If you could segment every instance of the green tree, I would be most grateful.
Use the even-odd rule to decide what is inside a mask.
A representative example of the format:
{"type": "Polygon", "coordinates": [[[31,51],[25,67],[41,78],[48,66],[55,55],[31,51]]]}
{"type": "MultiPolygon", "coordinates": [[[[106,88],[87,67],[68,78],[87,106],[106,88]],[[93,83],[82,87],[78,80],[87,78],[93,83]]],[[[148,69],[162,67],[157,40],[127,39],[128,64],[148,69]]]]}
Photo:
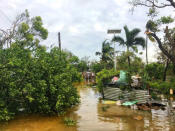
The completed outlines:
{"type": "Polygon", "coordinates": [[[89,57],[86,56],[82,58],[78,61],[77,68],[79,72],[89,71],[87,70],[89,70],[89,66],[90,62],[89,57]]]}
{"type": "Polygon", "coordinates": [[[22,19],[22,23],[20,23],[16,31],[12,37],[10,37],[11,41],[1,41],[3,46],[0,50],[0,109],[0,120],[10,120],[15,115],[21,112],[26,113],[58,114],[64,111],[68,108],[74,105],[79,102],[79,97],[76,88],[73,87],[73,83],[81,78],[80,74],[75,66],[75,62],[77,61],[77,57],[71,55],[67,52],[63,51],[60,52],[59,48],[51,48],[48,52],[46,47],[39,45],[39,39],[43,40],[47,38],[47,31],[42,25],[42,21],[41,17],[35,17],[31,19],[26,11],[21,15],[22,19]],[[11,45],[7,48],[4,48],[8,44],[11,45]],[[27,36],[31,33],[30,37],[27,36]],[[26,23],[23,22],[26,21],[26,23]]]}
{"type": "MultiPolygon", "coordinates": [[[[175,43],[174,39],[175,35],[175,30],[174,26],[171,26],[173,22],[174,24],[174,18],[171,17],[171,13],[170,16],[166,16],[154,15],[153,18],[158,17],[160,17],[155,19],[151,19],[147,22],[146,26],[147,30],[147,35],[153,37],[157,43],[159,48],[163,53],[165,55],[166,55],[169,60],[173,63],[173,64],[175,68],[175,43]],[[169,48],[165,48],[168,47],[164,45],[164,41],[162,41],[162,35],[159,35],[160,31],[163,35],[163,37],[167,39],[167,42],[166,42],[169,48]]],[[[151,12],[149,13],[155,14],[155,9],[159,9],[160,12],[162,7],[163,8],[167,7],[168,9],[175,8],[175,2],[172,0],[166,0],[162,2],[157,0],[131,0],[130,4],[131,3],[133,7],[133,8],[139,6],[143,6],[148,7],[151,12]]]]}
{"type": "Polygon", "coordinates": [[[104,65],[99,62],[95,61],[93,62],[91,62],[90,67],[91,70],[96,73],[100,72],[103,68],[104,70],[104,65]]]}
{"type": "Polygon", "coordinates": [[[164,65],[159,63],[152,63],[147,65],[146,64],[145,70],[150,78],[152,79],[150,80],[161,80],[163,77],[164,69],[164,65]]]}
{"type": "Polygon", "coordinates": [[[127,47],[128,59],[128,64],[130,69],[130,54],[129,56],[130,48],[131,48],[135,51],[137,52],[137,47],[135,46],[141,45],[139,46],[145,47],[145,39],[142,37],[138,37],[138,34],[141,32],[140,29],[136,28],[130,31],[127,26],[124,26],[125,34],[126,38],[125,41],[122,37],[118,36],[114,36],[112,40],[112,41],[119,42],[121,46],[122,45],[127,47]]]}
{"type": "Polygon", "coordinates": [[[126,52],[122,52],[121,54],[117,56],[117,69],[120,70],[128,70],[128,68],[129,68],[127,63],[128,55],[130,56],[131,63],[130,72],[134,74],[137,74],[141,72],[142,69],[143,71],[144,67],[144,62],[143,64],[142,59],[137,56],[134,52],[130,52],[129,54],[126,52]]]}
{"type": "Polygon", "coordinates": [[[100,52],[96,52],[96,55],[100,56],[101,61],[100,62],[103,66],[104,64],[104,68],[108,68],[109,69],[113,68],[113,60],[114,50],[111,46],[111,43],[109,41],[105,40],[104,42],[103,40],[102,47],[102,51],[100,52]]]}
{"type": "Polygon", "coordinates": [[[31,48],[38,44],[40,40],[44,40],[47,39],[48,33],[47,29],[44,28],[42,20],[40,16],[38,16],[31,18],[29,14],[28,10],[24,10],[26,11],[16,17],[16,19],[13,23],[11,27],[13,28],[11,28],[6,30],[0,29],[0,46],[1,48],[5,47],[10,47],[12,44],[13,43],[19,44],[28,48],[31,48]]]}

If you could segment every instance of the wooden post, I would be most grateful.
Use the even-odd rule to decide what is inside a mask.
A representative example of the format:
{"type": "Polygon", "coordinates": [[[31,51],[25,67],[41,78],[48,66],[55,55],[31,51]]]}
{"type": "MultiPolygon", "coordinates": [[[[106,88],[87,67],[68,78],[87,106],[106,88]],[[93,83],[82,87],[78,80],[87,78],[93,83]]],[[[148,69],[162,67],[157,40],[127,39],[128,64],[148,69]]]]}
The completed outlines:
{"type": "Polygon", "coordinates": [[[150,90],[150,86],[147,82],[146,87],[148,91],[149,96],[151,94],[150,90]]]}
{"type": "Polygon", "coordinates": [[[170,95],[173,95],[173,89],[171,87],[170,91],[170,95]]]}
{"type": "Polygon", "coordinates": [[[104,88],[102,86],[102,97],[104,100],[104,88]]]}
{"type": "Polygon", "coordinates": [[[60,32],[58,32],[58,40],[59,48],[61,51],[61,39],[60,32]]]}
{"type": "Polygon", "coordinates": [[[58,42],[60,53],[60,61],[61,59],[61,36],[59,31],[58,34],[58,42]]]}

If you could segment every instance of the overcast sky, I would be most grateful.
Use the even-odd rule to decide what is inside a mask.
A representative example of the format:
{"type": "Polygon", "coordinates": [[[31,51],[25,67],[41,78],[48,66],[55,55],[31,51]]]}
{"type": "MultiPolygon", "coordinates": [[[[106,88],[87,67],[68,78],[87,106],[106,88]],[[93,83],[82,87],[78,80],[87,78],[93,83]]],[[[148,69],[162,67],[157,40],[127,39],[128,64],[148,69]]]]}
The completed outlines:
{"type": "MultiPolygon", "coordinates": [[[[90,56],[90,59],[95,59],[99,58],[94,53],[101,50],[101,44],[105,39],[109,39],[113,36],[107,34],[107,29],[111,29],[115,28],[122,29],[124,25],[128,25],[129,29],[138,28],[142,28],[141,36],[145,37],[144,33],[145,29],[145,25],[148,18],[146,14],[147,9],[143,7],[137,8],[133,14],[129,11],[130,7],[127,0],[0,0],[0,28],[4,29],[10,27],[11,22],[15,19],[16,15],[21,13],[27,8],[32,16],[41,16],[43,20],[44,26],[48,29],[49,33],[48,40],[41,42],[48,47],[53,44],[56,46],[58,45],[57,31],[61,32],[62,47],[69,50],[73,53],[81,58],[85,56],[90,56]]],[[[149,45],[149,57],[152,61],[154,60],[155,48],[151,42],[149,45]]],[[[124,37],[124,32],[123,29],[120,35],[124,37]]],[[[168,11],[163,13],[169,13],[170,10],[166,10],[168,11]]],[[[118,51],[122,48],[117,47],[118,51]]]]}

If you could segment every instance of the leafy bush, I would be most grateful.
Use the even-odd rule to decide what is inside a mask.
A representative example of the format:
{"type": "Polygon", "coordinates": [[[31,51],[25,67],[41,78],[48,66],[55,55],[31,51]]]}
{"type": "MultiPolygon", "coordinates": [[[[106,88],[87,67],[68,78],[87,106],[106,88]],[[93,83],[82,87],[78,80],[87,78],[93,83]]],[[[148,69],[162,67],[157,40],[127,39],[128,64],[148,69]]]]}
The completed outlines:
{"type": "Polygon", "coordinates": [[[66,51],[62,51],[57,48],[53,48],[48,51],[47,52],[45,47],[39,45],[40,40],[45,40],[48,35],[48,31],[43,26],[42,17],[38,16],[31,18],[27,9],[25,12],[19,15],[11,27],[13,27],[6,31],[5,35],[1,31],[0,56],[0,120],[10,120],[16,114],[21,112],[30,113],[57,114],[65,111],[69,107],[79,102],[79,97],[76,88],[74,88],[72,84],[77,81],[81,81],[81,76],[78,72],[75,66],[75,62],[77,61],[77,57],[72,55],[66,51]],[[8,39],[6,36],[9,36],[8,39]]]}
{"type": "Polygon", "coordinates": [[[72,83],[81,79],[81,77],[74,66],[70,62],[68,56],[67,58],[67,53],[63,52],[61,54],[59,48],[54,48],[47,52],[45,47],[40,46],[35,48],[31,50],[27,48],[22,47],[17,44],[13,44],[11,48],[3,49],[0,50],[0,104],[0,120],[7,120],[12,119],[14,115],[19,113],[22,108],[25,113],[35,113],[54,114],[59,113],[65,111],[69,107],[79,102],[79,97],[76,88],[73,87],[72,83]]]}
{"type": "Polygon", "coordinates": [[[137,55],[133,53],[135,52],[123,52],[121,55],[117,56],[117,62],[118,60],[117,65],[117,69],[124,70],[128,70],[130,73],[135,74],[139,74],[137,73],[142,71],[144,67],[144,62],[143,64],[142,59],[137,56],[135,56],[137,55]],[[128,55],[130,58],[130,62],[131,66],[129,68],[128,61],[128,55]]]}
{"type": "Polygon", "coordinates": [[[96,82],[97,80],[97,86],[100,92],[102,92],[102,89],[106,87],[104,86],[109,83],[111,80],[113,76],[115,76],[119,75],[119,71],[110,70],[104,69],[103,70],[98,73],[97,72],[97,77],[96,82]]]}
{"type": "Polygon", "coordinates": [[[162,64],[156,63],[152,63],[147,65],[146,64],[145,70],[149,77],[154,80],[156,79],[157,80],[158,79],[162,79],[164,71],[164,66],[162,64]]]}
{"type": "Polygon", "coordinates": [[[169,82],[165,82],[158,81],[154,82],[149,82],[150,88],[160,93],[167,94],[169,94],[170,88],[171,88],[175,90],[175,83],[169,82]]]}
{"type": "Polygon", "coordinates": [[[92,62],[91,65],[91,67],[90,67],[93,72],[97,73],[101,71],[103,69],[104,69],[105,66],[104,63],[100,62],[92,62]]]}

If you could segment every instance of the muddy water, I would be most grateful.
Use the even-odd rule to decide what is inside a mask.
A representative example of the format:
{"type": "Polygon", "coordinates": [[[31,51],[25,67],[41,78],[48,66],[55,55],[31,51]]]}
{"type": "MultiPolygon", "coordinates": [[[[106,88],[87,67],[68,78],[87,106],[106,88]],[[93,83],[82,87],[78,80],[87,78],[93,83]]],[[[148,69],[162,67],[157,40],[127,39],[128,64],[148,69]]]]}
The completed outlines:
{"type": "Polygon", "coordinates": [[[115,105],[106,105],[102,104],[100,100],[99,101],[100,94],[94,89],[86,87],[80,87],[79,92],[81,97],[81,101],[80,105],[73,108],[64,116],[62,117],[55,116],[49,117],[40,116],[36,115],[24,116],[18,116],[13,120],[7,123],[0,123],[0,131],[121,131],[119,130],[128,131],[160,131],[158,130],[165,131],[175,131],[175,119],[174,121],[175,116],[170,112],[168,108],[165,110],[152,110],[151,112],[147,112],[143,111],[133,110],[129,108],[115,105]],[[77,121],[77,125],[72,127],[67,127],[63,122],[64,117],[69,117],[77,121]]]}

